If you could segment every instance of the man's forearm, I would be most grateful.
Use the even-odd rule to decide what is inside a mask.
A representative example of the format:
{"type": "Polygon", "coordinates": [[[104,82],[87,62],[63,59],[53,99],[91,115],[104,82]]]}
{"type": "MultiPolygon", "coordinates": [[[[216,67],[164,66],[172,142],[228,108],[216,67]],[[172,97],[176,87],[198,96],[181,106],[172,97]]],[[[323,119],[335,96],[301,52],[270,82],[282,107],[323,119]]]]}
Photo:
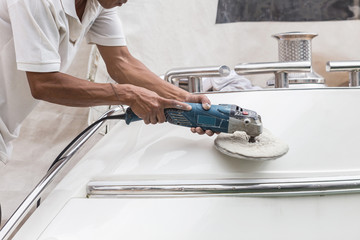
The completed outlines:
{"type": "Polygon", "coordinates": [[[39,73],[27,72],[27,75],[31,91],[34,98],[62,105],[78,107],[86,107],[100,105],[112,105],[123,104],[130,105],[133,98],[133,93],[139,90],[138,88],[127,84],[115,87],[108,84],[95,83],[91,82],[71,76],[70,75],[58,72],[48,73],[39,73]]]}

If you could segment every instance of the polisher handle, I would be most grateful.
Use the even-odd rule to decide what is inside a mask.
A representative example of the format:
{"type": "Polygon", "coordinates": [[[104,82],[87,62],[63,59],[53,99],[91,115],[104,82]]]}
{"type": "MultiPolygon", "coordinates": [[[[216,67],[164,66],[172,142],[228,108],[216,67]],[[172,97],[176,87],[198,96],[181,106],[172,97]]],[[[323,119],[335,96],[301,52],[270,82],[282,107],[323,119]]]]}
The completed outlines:
{"type": "Polygon", "coordinates": [[[125,121],[127,125],[128,123],[128,125],[132,122],[138,121],[141,120],[143,120],[137,116],[132,110],[130,107],[128,108],[127,109],[125,115],[125,121]]]}
{"type": "MultiPolygon", "coordinates": [[[[125,115],[125,121],[128,125],[132,122],[143,120],[135,114],[130,107],[128,108],[127,109],[125,115]]],[[[170,109],[165,109],[164,111],[167,121],[170,121],[168,122],[173,123],[172,118],[171,116],[174,114],[167,114],[167,112],[171,112],[175,111],[180,114],[184,112],[184,110],[181,110],[173,108],[168,108],[170,109]]],[[[192,110],[197,108],[198,107],[196,106],[201,104],[186,103],[192,106],[192,110]]]]}

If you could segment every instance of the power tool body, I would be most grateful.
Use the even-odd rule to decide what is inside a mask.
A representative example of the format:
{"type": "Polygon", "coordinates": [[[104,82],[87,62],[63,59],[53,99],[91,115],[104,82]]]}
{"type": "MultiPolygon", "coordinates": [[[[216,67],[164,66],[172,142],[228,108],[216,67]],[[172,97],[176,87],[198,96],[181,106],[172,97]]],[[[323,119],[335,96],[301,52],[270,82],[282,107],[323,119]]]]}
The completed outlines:
{"type": "MultiPolygon", "coordinates": [[[[204,130],[210,130],[217,133],[233,133],[236,131],[243,131],[250,137],[249,142],[253,142],[255,137],[259,136],[262,132],[263,128],[260,115],[259,115],[254,111],[242,108],[236,105],[228,104],[212,105],[210,109],[208,110],[203,109],[202,105],[198,103],[186,103],[192,106],[192,110],[188,111],[174,108],[165,109],[165,115],[168,122],[179,126],[190,127],[200,127],[204,130]]],[[[125,120],[127,124],[130,124],[131,122],[141,120],[129,107],[126,112],[125,120]]]]}

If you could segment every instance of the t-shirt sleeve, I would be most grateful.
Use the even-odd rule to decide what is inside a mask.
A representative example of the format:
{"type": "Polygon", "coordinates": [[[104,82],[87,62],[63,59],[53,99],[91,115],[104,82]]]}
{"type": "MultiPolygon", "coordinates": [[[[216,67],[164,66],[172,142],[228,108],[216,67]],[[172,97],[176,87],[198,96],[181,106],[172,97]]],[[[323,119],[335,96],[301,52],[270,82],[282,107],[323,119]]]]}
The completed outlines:
{"type": "Polygon", "coordinates": [[[60,38],[59,30],[50,8],[44,4],[44,1],[14,1],[16,2],[8,6],[14,40],[17,66],[18,70],[24,71],[43,72],[60,71],[61,59],[58,51],[60,38]]]}
{"type": "Polygon", "coordinates": [[[110,9],[103,9],[99,15],[94,22],[86,36],[88,43],[92,43],[105,46],[126,46],[126,42],[121,22],[117,12],[117,7],[110,9]]]}

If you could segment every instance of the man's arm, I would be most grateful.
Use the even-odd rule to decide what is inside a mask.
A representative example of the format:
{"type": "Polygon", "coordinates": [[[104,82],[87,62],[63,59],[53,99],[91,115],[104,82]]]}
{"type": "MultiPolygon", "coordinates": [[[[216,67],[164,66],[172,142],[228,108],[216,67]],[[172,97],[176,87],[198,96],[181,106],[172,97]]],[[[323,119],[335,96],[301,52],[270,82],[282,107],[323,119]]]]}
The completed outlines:
{"type": "MultiPolygon", "coordinates": [[[[28,81],[32,95],[35,99],[42,100],[62,105],[77,107],[86,107],[99,105],[116,104],[120,104],[116,98],[110,85],[108,84],[103,84],[95,83],[74,77],[70,75],[59,72],[48,72],[44,73],[36,72],[26,72],[28,81]]],[[[131,88],[131,86],[125,86],[124,84],[123,88],[126,93],[127,88],[131,88]]],[[[124,102],[126,102],[126,95],[123,96],[124,102]]]]}
{"type": "MultiPolygon", "coordinates": [[[[131,56],[126,47],[105,47],[99,46],[100,51],[107,65],[108,71],[112,78],[121,84],[116,85],[101,83],[95,83],[74,77],[70,75],[58,72],[45,73],[27,72],[27,76],[33,97],[37,99],[68,106],[84,107],[100,105],[113,105],[124,104],[130,106],[137,115],[144,120],[145,124],[154,123],[152,124],[165,122],[164,108],[180,108],[189,110],[190,106],[182,102],[196,102],[203,103],[205,108],[210,106],[210,100],[204,95],[199,95],[191,94],[161,79],[149,70],[140,62],[131,56]]],[[[200,127],[191,131],[201,134],[205,133],[200,127]]],[[[212,132],[207,132],[208,135],[212,135],[212,132]]]]}
{"type": "Polygon", "coordinates": [[[95,83],[74,77],[70,75],[58,72],[45,73],[27,72],[27,76],[31,92],[34,98],[58,104],[77,107],[84,107],[100,105],[115,105],[124,104],[132,107],[135,113],[147,123],[165,122],[165,118],[158,108],[158,105],[168,108],[179,108],[188,109],[188,105],[176,100],[163,98],[154,92],[141,87],[128,84],[121,84],[114,85],[106,83],[95,83]]]}

